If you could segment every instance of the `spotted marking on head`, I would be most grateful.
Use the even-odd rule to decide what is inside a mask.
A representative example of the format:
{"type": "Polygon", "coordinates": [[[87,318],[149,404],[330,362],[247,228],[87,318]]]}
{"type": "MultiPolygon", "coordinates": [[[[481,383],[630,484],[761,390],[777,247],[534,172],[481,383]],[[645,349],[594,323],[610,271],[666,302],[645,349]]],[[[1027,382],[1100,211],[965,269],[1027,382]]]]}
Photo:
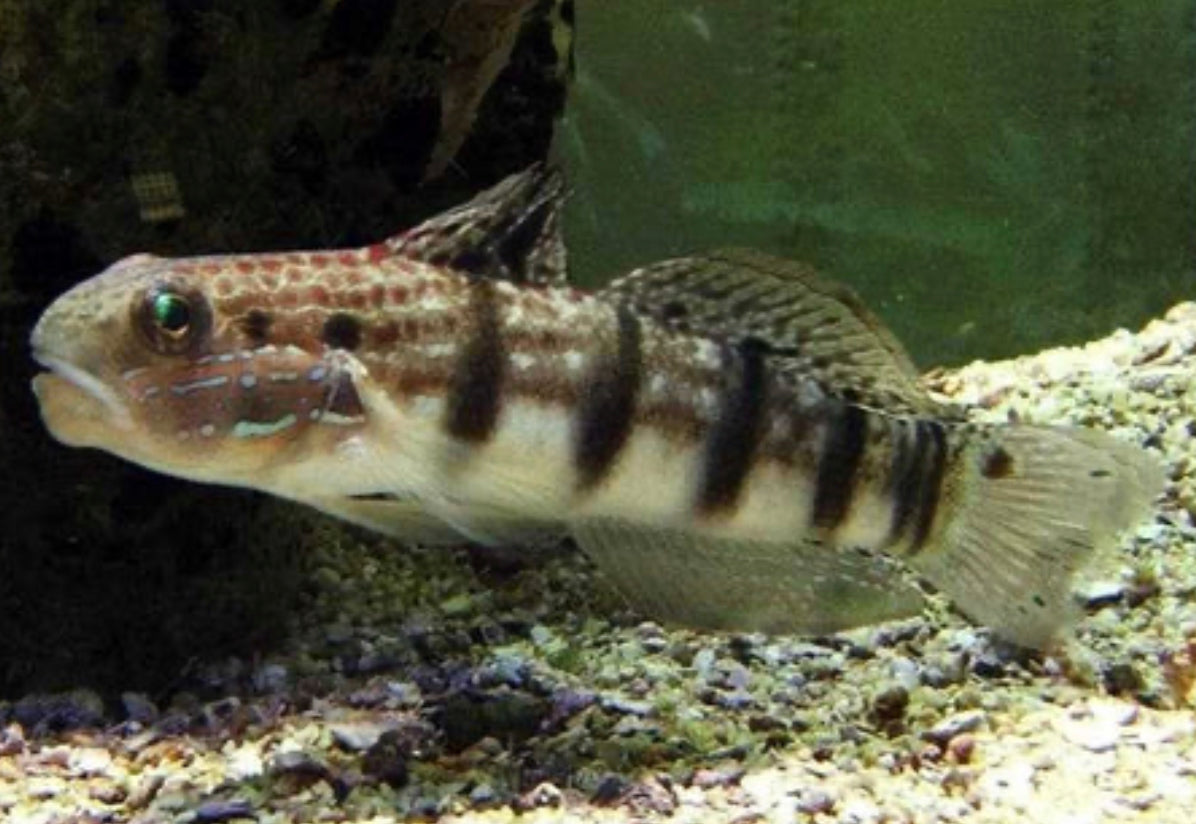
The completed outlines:
{"type": "Polygon", "coordinates": [[[324,323],[322,331],[322,339],[329,347],[351,351],[357,349],[362,339],[362,324],[359,318],[348,313],[338,312],[330,315],[324,323]]]}

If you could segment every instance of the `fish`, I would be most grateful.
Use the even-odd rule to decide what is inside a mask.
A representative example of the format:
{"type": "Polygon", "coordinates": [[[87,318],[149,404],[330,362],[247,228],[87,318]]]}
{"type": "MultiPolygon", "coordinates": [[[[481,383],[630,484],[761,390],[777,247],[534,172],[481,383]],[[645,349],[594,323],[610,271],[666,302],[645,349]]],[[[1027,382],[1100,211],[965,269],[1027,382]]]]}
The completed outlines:
{"type": "Polygon", "coordinates": [[[592,291],[570,286],[560,217],[566,189],[560,170],[540,163],[500,182],[474,199],[380,242],[360,248],[171,258],[134,254],[65,292],[46,309],[31,333],[31,353],[41,368],[32,383],[46,427],[64,445],[97,448],[157,471],[199,482],[255,488],[412,543],[526,547],[571,538],[634,610],[663,622],[712,630],[821,634],[919,613],[927,586],[945,593],[966,617],[1016,644],[1037,649],[1051,643],[1074,618],[1073,577],[1115,548],[1119,533],[1146,516],[1164,481],[1159,461],[1141,446],[1089,429],[979,423],[929,397],[901,343],[848,287],[826,280],[807,265],[749,250],[726,249],[649,264],[592,291]]]}

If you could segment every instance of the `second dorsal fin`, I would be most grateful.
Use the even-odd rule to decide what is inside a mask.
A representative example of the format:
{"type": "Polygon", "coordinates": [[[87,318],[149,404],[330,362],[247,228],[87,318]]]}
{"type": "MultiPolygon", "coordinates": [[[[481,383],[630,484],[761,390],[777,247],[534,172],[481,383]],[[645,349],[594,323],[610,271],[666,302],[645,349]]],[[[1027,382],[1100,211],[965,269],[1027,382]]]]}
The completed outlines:
{"type": "Polygon", "coordinates": [[[560,225],[565,189],[562,173],[554,167],[538,163],[519,173],[510,176],[461,205],[434,217],[386,241],[392,253],[435,265],[449,267],[480,276],[508,279],[515,282],[549,285],[565,284],[567,263],[560,225]]]}
{"type": "Polygon", "coordinates": [[[762,344],[780,372],[815,381],[828,394],[854,403],[903,414],[945,414],[921,387],[915,366],[898,340],[848,287],[822,279],[808,266],[750,250],[728,249],[702,255],[665,261],[638,269],[612,282],[602,293],[608,298],[628,303],[636,312],[653,318],[671,329],[736,341],[753,340],[762,344]]]}

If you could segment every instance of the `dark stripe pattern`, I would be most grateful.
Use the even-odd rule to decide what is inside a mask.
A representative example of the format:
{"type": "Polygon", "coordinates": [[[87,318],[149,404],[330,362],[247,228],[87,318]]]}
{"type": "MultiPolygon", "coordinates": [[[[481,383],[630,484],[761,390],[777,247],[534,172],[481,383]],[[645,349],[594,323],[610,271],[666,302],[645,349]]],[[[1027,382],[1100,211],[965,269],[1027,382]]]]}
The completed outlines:
{"type": "Polygon", "coordinates": [[[923,547],[931,531],[940,497],[942,481],[944,476],[948,454],[948,448],[944,426],[935,421],[926,421],[919,424],[925,426],[932,444],[922,462],[921,480],[918,491],[917,510],[913,533],[911,537],[910,551],[915,552],[923,547]]]}
{"type": "Polygon", "coordinates": [[[894,424],[902,428],[896,433],[888,492],[892,497],[892,517],[888,543],[895,543],[908,535],[911,553],[921,548],[929,534],[937,506],[946,457],[946,439],[942,425],[935,421],[925,419],[910,422],[904,421],[894,424]]]}
{"type": "Polygon", "coordinates": [[[765,345],[749,337],[734,348],[727,347],[724,351],[729,373],[738,372],[738,380],[727,380],[718,419],[708,434],[702,483],[697,494],[697,510],[703,514],[712,514],[732,508],[739,498],[763,432],[763,421],[767,400],[767,375],[765,361],[765,345]]]}
{"type": "Polygon", "coordinates": [[[471,335],[456,363],[449,387],[445,424],[446,431],[452,436],[470,443],[482,443],[489,439],[496,427],[501,407],[506,356],[500,331],[500,321],[493,283],[484,277],[476,277],[470,281],[470,299],[471,335]]]}
{"type": "Polygon", "coordinates": [[[641,331],[640,321],[630,308],[621,304],[617,311],[617,343],[614,353],[599,358],[587,379],[578,405],[574,455],[579,490],[588,490],[599,484],[608,472],[630,433],[642,374],[641,331]]]}
{"type": "Polygon", "coordinates": [[[860,406],[838,403],[830,407],[824,438],[825,442],[818,463],[812,519],[813,527],[832,532],[843,522],[850,510],[857,472],[863,456],[867,432],[867,414],[860,406]]]}

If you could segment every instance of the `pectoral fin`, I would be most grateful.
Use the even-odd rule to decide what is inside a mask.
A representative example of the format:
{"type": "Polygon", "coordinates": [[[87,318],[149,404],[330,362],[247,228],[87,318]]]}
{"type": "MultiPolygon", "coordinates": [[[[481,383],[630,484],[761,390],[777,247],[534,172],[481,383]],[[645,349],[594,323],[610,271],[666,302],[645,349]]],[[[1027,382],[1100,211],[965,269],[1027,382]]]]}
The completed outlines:
{"type": "Polygon", "coordinates": [[[428,512],[419,500],[387,497],[326,497],[305,499],[303,502],[328,514],[394,538],[404,543],[428,546],[458,546],[468,543],[469,538],[443,520],[428,512]]]}
{"type": "Polygon", "coordinates": [[[922,594],[897,564],[887,558],[851,550],[837,550],[812,541],[780,544],[710,537],[664,528],[637,526],[615,519],[586,519],[571,526],[576,541],[635,609],[659,620],[701,628],[779,633],[824,633],[917,614],[922,608],[922,594]]]}

